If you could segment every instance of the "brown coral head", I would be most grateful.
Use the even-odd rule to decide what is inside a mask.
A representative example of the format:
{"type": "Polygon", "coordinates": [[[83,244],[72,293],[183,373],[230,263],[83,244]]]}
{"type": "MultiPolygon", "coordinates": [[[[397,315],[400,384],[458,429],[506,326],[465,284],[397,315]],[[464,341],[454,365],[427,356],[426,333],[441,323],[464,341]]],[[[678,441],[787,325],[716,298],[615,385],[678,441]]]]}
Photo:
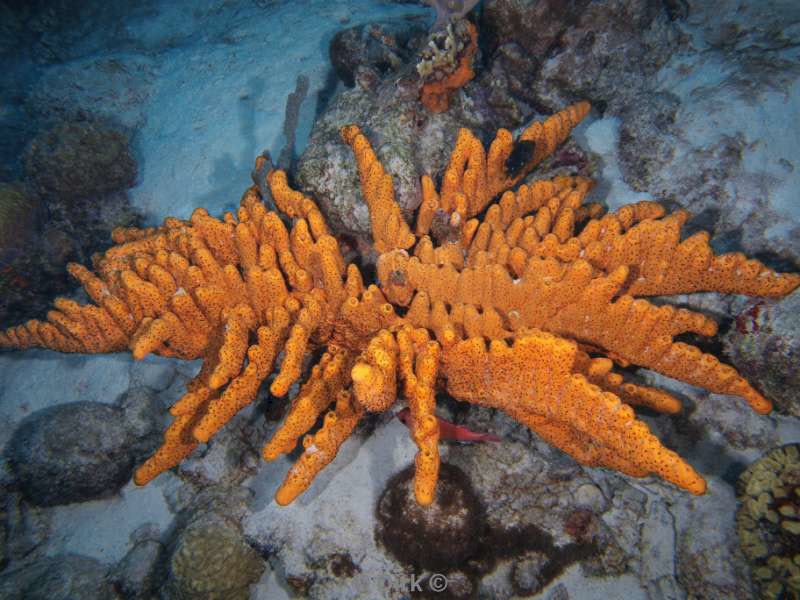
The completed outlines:
{"type": "Polygon", "coordinates": [[[390,479],[377,504],[377,539],[400,562],[417,568],[443,572],[463,564],[478,548],[479,535],[484,522],[484,511],[467,477],[460,468],[442,463],[433,503],[422,507],[415,499],[413,482],[414,470],[412,465],[390,479]]]}

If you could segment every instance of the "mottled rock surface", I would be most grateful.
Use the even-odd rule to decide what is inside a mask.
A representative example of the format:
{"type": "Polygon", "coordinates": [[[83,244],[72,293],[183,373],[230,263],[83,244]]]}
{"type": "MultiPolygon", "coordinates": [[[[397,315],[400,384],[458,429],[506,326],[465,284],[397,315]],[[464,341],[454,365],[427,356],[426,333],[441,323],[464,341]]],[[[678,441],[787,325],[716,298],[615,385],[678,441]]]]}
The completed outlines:
{"type": "Polygon", "coordinates": [[[68,554],[39,559],[6,573],[0,579],[0,597],[10,600],[117,600],[111,584],[106,579],[107,567],[95,559],[75,554],[68,554]]]}
{"type": "Polygon", "coordinates": [[[162,429],[162,408],[152,394],[143,387],[129,391],[117,405],[86,401],[63,404],[40,410],[26,418],[15,431],[8,448],[8,459],[16,476],[18,485],[29,502],[42,506],[49,506],[89,500],[114,494],[130,479],[134,465],[157,447],[162,429]]]}
{"type": "Polygon", "coordinates": [[[789,296],[778,301],[753,299],[736,316],[733,323],[723,338],[726,351],[742,375],[772,400],[777,411],[799,417],[800,413],[800,330],[800,293],[796,291],[789,296]]]}

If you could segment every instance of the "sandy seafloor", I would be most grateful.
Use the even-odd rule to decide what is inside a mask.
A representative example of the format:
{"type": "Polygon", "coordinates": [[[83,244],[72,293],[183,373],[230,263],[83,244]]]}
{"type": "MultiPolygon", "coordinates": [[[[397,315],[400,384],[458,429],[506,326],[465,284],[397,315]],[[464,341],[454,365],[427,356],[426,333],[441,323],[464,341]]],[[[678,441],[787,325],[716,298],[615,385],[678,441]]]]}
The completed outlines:
{"type": "MultiPolygon", "coordinates": [[[[431,13],[423,7],[355,0],[344,2],[311,0],[305,2],[283,3],[267,10],[245,3],[226,10],[223,2],[193,2],[218,8],[213,18],[188,12],[180,2],[163,2],[157,15],[144,14],[129,21],[129,33],[156,51],[136,56],[120,51],[126,61],[145,61],[155,74],[147,83],[94,99],[95,107],[138,127],[133,143],[140,169],[137,185],[129,191],[131,203],[145,214],[150,225],[169,215],[186,218],[200,205],[216,216],[237,206],[241,193],[248,186],[254,157],[266,148],[276,155],[283,143],[284,102],[300,72],[310,77],[310,93],[302,108],[297,138],[300,153],[308,136],[316,107],[316,95],[325,85],[329,70],[327,43],[339,28],[391,15],[431,13]]],[[[254,491],[250,515],[244,520],[245,532],[256,533],[263,527],[292,528],[294,536],[309,536],[316,527],[316,543],[365,535],[367,552],[372,549],[373,505],[387,478],[411,462],[416,449],[404,426],[394,419],[365,442],[351,438],[306,494],[288,508],[278,507],[271,498],[289,466],[286,460],[260,464],[244,485],[254,491]],[[327,528],[320,542],[319,523],[327,528]]],[[[81,400],[112,402],[135,381],[166,391],[160,398],[171,402],[181,391],[170,387],[176,370],[189,374],[200,365],[154,357],[135,363],[129,354],[78,356],[36,350],[0,354],[0,446],[5,445],[19,420],[43,407],[81,400]]],[[[800,147],[797,127],[800,83],[795,80],[787,92],[764,93],[760,105],[734,101],[735,110],[706,115],[701,91],[721,78],[719,67],[698,54],[691,77],[678,76],[678,65],[669,63],[659,74],[663,86],[686,100],[681,117],[698,122],[688,143],[699,145],[727,130],[743,132],[750,141],[744,162],[763,168],[800,147]]],[[[114,498],[52,508],[52,526],[46,553],[76,552],[112,564],[126,555],[130,532],[146,521],[167,529],[173,517],[164,498],[180,482],[169,472],[141,489],[130,482],[114,498]]],[[[616,160],[618,122],[592,117],[577,128],[574,138],[604,158],[603,171],[596,176],[611,209],[647,196],[633,192],[622,180],[616,160]]],[[[649,595],[632,573],[618,578],[587,579],[575,564],[542,593],[561,582],[573,598],[646,599],[649,595]]],[[[798,220],[800,169],[770,189],[770,204],[790,221],[798,220]]],[[[279,565],[273,564],[250,593],[253,600],[289,598],[279,565]]],[[[797,421],[783,418],[780,430],[783,441],[800,440],[797,421]]],[[[377,573],[382,566],[393,568],[377,553],[363,558],[377,573]]],[[[225,468],[213,462],[220,459],[209,452],[207,470],[225,468]]],[[[97,48],[80,61],[104,55],[97,48]]],[[[773,233],[777,238],[786,231],[777,224],[773,233]]]]}

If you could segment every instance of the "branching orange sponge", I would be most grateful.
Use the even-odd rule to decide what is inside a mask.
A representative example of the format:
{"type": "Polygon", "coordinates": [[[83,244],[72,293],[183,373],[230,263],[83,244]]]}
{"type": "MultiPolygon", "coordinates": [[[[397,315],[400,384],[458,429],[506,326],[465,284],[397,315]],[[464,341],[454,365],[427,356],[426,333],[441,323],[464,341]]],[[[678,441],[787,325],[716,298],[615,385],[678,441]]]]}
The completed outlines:
{"type": "Polygon", "coordinates": [[[563,176],[513,187],[560,144],[589,111],[588,103],[579,103],[525,129],[515,141],[509,131],[500,130],[487,152],[476,137],[462,129],[438,190],[431,175],[421,176],[423,199],[413,228],[406,223],[394,197],[392,177],[381,165],[365,134],[352,124],[341,129],[342,138],[353,150],[378,256],[376,282],[365,282],[356,264],[347,265],[314,200],[291,188],[285,172],[274,170],[243,194],[238,212],[217,219],[198,208],[187,222],[169,217],[160,228],[115,230],[115,245],[94,261],[94,272],[72,263],[68,271],[81,282],[92,303],[84,305],[59,297],[44,321],[31,321],[0,333],[0,348],[44,347],[64,352],[96,353],[129,350],[137,360],[150,353],[204,362],[170,412],[174,418],[158,451],[135,471],[134,480],[141,485],[181,462],[254,399],[263,382],[275,371],[269,391],[281,398],[304,376],[307,355],[320,356],[291,400],[285,419],[262,450],[266,461],[292,452],[302,438],[303,451],[275,496],[280,505],[293,501],[335,457],[366,411],[388,411],[399,401],[410,405],[410,431],[416,446],[414,493],[421,505],[434,501],[440,464],[434,394],[444,390],[460,401],[499,408],[584,465],[612,468],[632,476],[654,474],[697,495],[707,487],[701,474],[659,441],[635,415],[633,405],[673,414],[682,409],[677,399],[660,390],[628,381],[613,366],[637,365],[713,391],[743,398],[759,413],[770,411],[770,403],[729,365],[675,338],[684,334],[715,335],[716,323],[701,313],[647,301],[648,296],[709,291],[781,297],[800,286],[799,274],[779,274],[740,254],[714,255],[703,232],[681,241],[680,230],[687,216],[682,210],[667,216],[660,204],[644,201],[603,216],[600,205],[584,203],[593,185],[585,177],[563,176]],[[267,185],[282,216],[266,209],[259,191],[267,185]]]}

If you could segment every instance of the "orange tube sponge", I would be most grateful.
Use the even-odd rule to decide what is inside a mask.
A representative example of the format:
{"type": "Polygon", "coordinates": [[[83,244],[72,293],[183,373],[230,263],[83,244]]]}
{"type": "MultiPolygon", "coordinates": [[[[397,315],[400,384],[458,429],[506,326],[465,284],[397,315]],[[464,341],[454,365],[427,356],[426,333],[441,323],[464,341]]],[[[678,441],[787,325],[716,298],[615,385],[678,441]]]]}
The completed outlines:
{"type": "Polygon", "coordinates": [[[353,391],[358,402],[368,410],[374,412],[386,411],[394,402],[396,397],[397,348],[396,340],[387,330],[381,330],[376,336],[371,339],[367,347],[351,370],[351,376],[353,387],[353,391]]]}
{"type": "Polygon", "coordinates": [[[446,351],[443,357],[448,391],[456,397],[502,409],[544,436],[552,443],[585,464],[619,468],[623,465],[630,465],[629,470],[638,475],[652,472],[695,494],[702,494],[706,487],[703,478],[675,453],[663,447],[642,422],[636,421],[632,411],[613,394],[605,393],[574,371],[578,351],[575,343],[544,332],[532,331],[516,340],[512,346],[499,341],[492,342],[488,351],[482,339],[474,338],[461,342],[446,351]]]}
{"type": "Polygon", "coordinates": [[[276,493],[275,500],[280,505],[285,505],[293,501],[297,496],[308,488],[316,474],[334,459],[340,446],[349,436],[364,413],[364,408],[357,403],[348,392],[342,391],[337,396],[335,410],[326,414],[323,426],[316,434],[307,436],[303,440],[304,452],[289,471],[285,480],[276,493]]]}
{"type": "Polygon", "coordinates": [[[203,361],[199,372],[170,411],[174,418],[159,449],[134,474],[139,485],[178,464],[254,399],[270,373],[277,371],[268,391],[279,398],[293,393],[288,414],[262,452],[266,460],[292,452],[302,436],[304,450],[275,496],[280,505],[293,501],[334,458],[365,412],[391,410],[399,391],[410,407],[410,431],[416,445],[414,492],[419,504],[432,502],[440,465],[434,395],[443,389],[460,401],[499,408],[583,464],[606,467],[635,477],[653,473],[695,494],[704,493],[706,481],[684,460],[663,446],[635,416],[632,405],[676,413],[681,404],[666,392],[625,380],[613,365],[644,367],[715,392],[740,396],[758,413],[768,412],[772,405],[730,366],[677,339],[681,334],[715,335],[717,324],[704,314],[649,302],[642,296],[710,290],[780,297],[800,286],[800,275],[776,273],[740,254],[715,256],[702,232],[680,241],[686,212],[665,216],[662,207],[646,200],[604,216],[597,204],[583,204],[592,186],[588,179],[563,175],[509,189],[557,147],[590,109],[582,102],[527,128],[517,139],[502,129],[486,152],[475,135],[462,130],[438,191],[431,176],[422,177],[423,200],[413,235],[395,201],[392,181],[358,127],[344,126],[341,137],[352,147],[371,218],[379,285],[365,281],[358,266],[346,263],[313,200],[290,187],[285,173],[275,170],[266,176],[283,218],[260,202],[264,181],[244,192],[238,212],[217,220],[198,208],[189,221],[170,218],[157,228],[116,231],[116,245],[94,259],[94,272],[74,264],[68,270],[83,284],[92,303],[85,305],[58,298],[45,321],[31,321],[0,333],[0,347],[44,347],[66,352],[104,352],[130,349],[136,359],[149,353],[203,361]],[[320,358],[295,394],[310,355],[320,358]],[[321,429],[309,435],[323,414],[321,429]]]}
{"type": "Polygon", "coordinates": [[[380,253],[397,248],[407,249],[415,242],[414,237],[409,228],[395,199],[391,175],[385,172],[368,141],[357,126],[349,125],[341,128],[341,137],[352,148],[359,172],[362,192],[369,209],[373,239],[376,250],[380,253]]]}

